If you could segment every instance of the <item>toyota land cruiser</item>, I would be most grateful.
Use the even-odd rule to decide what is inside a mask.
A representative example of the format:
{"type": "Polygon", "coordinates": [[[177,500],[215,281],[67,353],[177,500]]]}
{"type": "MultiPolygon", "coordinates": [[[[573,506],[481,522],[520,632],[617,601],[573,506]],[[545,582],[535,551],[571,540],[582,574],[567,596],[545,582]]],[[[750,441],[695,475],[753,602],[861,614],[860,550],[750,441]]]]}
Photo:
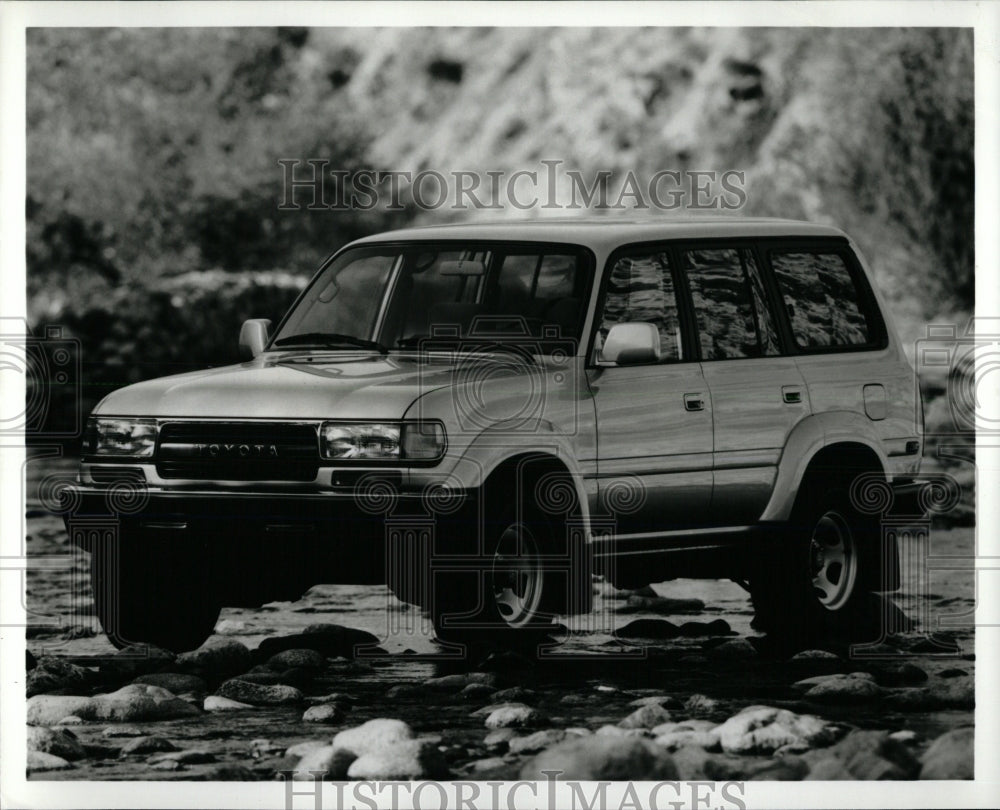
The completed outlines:
{"type": "Polygon", "coordinates": [[[386,583],[400,598],[428,610],[442,639],[486,632],[511,639],[553,617],[590,611],[593,573],[625,588],[676,577],[728,577],[748,585],[759,628],[778,637],[811,639],[832,629],[850,632],[859,606],[874,592],[898,588],[897,551],[858,487],[912,488],[921,459],[921,417],[911,369],[857,249],[840,229],[801,222],[757,219],[621,220],[604,219],[452,225],[402,230],[360,239],[329,257],[276,329],[269,320],[248,320],[240,332],[241,364],[143,382],[114,391],[97,406],[87,423],[75,510],[65,518],[73,541],[90,551],[96,612],[114,645],[145,641],[177,650],[195,647],[212,632],[220,608],[294,598],[319,582],[386,583]]]}

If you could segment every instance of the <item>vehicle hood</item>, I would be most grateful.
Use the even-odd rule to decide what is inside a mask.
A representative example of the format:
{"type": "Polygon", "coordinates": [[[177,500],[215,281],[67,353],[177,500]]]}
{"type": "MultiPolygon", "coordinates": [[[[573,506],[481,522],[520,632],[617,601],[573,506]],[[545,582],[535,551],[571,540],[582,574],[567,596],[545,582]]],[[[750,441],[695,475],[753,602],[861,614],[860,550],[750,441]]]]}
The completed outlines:
{"type": "MultiPolygon", "coordinates": [[[[108,395],[94,410],[94,414],[158,417],[320,419],[342,418],[359,419],[399,419],[421,395],[470,379],[469,361],[450,356],[433,359],[398,356],[385,357],[364,352],[353,355],[341,353],[336,356],[311,354],[264,355],[246,363],[154,379],[122,388],[108,395]]],[[[495,363],[488,355],[476,355],[475,365],[495,363]]],[[[496,370],[501,377],[517,376],[500,364],[496,370]]]]}
{"type": "Polygon", "coordinates": [[[264,356],[241,364],[170,376],[138,383],[113,392],[99,404],[94,413],[159,417],[258,418],[317,419],[344,418],[399,419],[420,395],[452,383],[456,363],[430,363],[361,353],[356,355],[322,356],[306,355],[264,356]]]}

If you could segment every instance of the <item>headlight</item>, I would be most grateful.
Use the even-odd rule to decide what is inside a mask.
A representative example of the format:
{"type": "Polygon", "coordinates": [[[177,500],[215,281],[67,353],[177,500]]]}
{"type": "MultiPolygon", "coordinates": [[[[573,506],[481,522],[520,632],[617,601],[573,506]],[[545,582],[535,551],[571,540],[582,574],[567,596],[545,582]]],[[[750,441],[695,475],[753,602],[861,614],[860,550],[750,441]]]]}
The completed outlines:
{"type": "Polygon", "coordinates": [[[157,424],[155,420],[93,417],[88,420],[84,442],[84,452],[91,455],[100,455],[122,457],[149,457],[153,455],[157,437],[157,424]]]}
{"type": "Polygon", "coordinates": [[[435,423],[360,423],[326,422],[321,427],[321,451],[324,458],[341,461],[348,460],[434,460],[443,455],[445,444],[444,427],[435,423]]]}

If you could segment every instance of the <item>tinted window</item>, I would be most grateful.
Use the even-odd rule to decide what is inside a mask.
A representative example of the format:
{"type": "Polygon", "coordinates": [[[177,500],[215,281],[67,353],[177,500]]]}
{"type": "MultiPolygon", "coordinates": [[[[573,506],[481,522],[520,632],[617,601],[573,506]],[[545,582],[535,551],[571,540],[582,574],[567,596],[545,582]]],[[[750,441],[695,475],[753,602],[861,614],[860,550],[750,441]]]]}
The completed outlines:
{"type": "Polygon", "coordinates": [[[859,291],[843,257],[834,253],[777,252],[771,254],[771,260],[796,342],[801,348],[806,348],[865,345],[873,341],[867,320],[861,308],[859,291]]]}
{"type": "Polygon", "coordinates": [[[633,321],[652,323],[657,327],[660,337],[661,361],[679,360],[683,358],[676,298],[668,255],[664,251],[652,254],[623,257],[617,261],[612,269],[605,295],[599,330],[601,343],[613,325],[633,321]]]}
{"type": "MultiPolygon", "coordinates": [[[[684,255],[687,276],[697,320],[702,360],[712,360],[751,357],[777,353],[777,341],[761,289],[755,292],[750,273],[752,258],[748,251],[735,249],[702,249],[686,251],[684,255]]],[[[758,269],[753,265],[754,274],[760,288],[758,269]]]]}

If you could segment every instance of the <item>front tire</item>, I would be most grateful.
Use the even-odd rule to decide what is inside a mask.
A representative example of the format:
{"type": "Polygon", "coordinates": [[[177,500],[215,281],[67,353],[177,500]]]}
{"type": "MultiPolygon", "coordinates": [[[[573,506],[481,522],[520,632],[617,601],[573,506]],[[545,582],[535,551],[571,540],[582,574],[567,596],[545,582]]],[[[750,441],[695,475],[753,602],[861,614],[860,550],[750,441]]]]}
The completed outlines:
{"type": "Polygon", "coordinates": [[[120,649],[131,644],[148,643],[177,653],[199,647],[211,634],[220,613],[220,604],[212,590],[207,543],[203,540],[162,537],[122,526],[117,537],[96,546],[91,550],[91,578],[96,614],[111,643],[120,649]]]}

